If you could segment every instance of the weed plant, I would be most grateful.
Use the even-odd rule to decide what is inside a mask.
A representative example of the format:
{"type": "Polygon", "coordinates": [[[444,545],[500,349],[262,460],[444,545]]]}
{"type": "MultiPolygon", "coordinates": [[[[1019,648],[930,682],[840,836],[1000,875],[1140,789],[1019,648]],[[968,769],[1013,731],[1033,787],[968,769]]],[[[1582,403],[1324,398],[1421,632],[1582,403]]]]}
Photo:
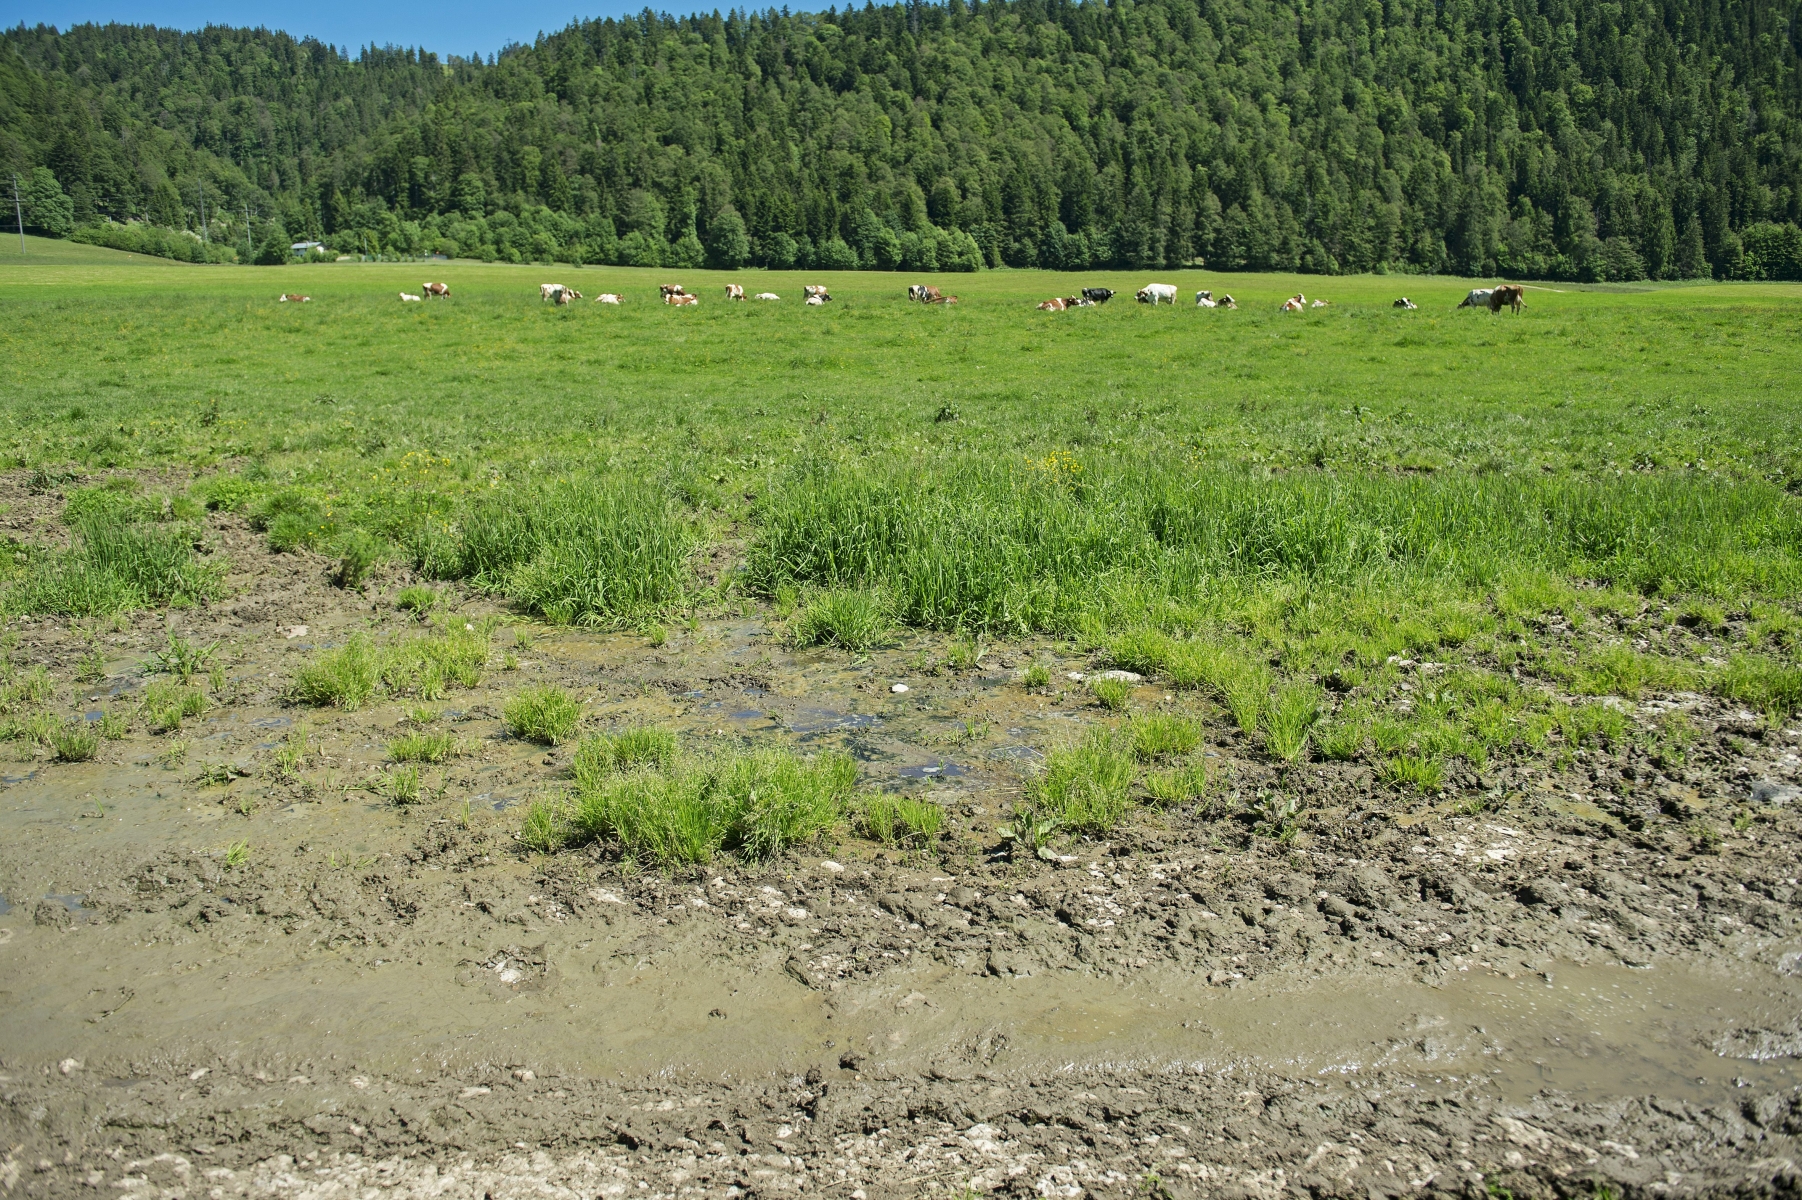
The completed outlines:
{"type": "Polygon", "coordinates": [[[1126,734],[1099,728],[1077,743],[1051,751],[1041,772],[1029,782],[1015,807],[1014,834],[1037,846],[1056,833],[1103,835],[1110,831],[1130,808],[1132,788],[1138,776],[1132,741],[1126,734]]]}
{"type": "Polygon", "coordinates": [[[1027,666],[1022,673],[1021,678],[1022,686],[1030,690],[1042,689],[1049,686],[1051,677],[1050,669],[1045,663],[1036,661],[1027,666]]]}
{"type": "Polygon", "coordinates": [[[470,623],[450,619],[436,632],[411,636],[392,643],[379,644],[363,634],[355,635],[340,648],[323,653],[297,671],[290,692],[294,699],[307,704],[356,711],[376,695],[414,696],[427,701],[441,699],[451,684],[472,688],[479,683],[489,657],[490,622],[470,623]]]}
{"type": "Polygon", "coordinates": [[[418,803],[422,795],[422,784],[419,769],[412,765],[404,765],[379,773],[372,777],[368,785],[370,791],[397,806],[408,806],[418,803]]]}
{"type": "Polygon", "coordinates": [[[1273,756],[1285,762],[1293,763],[1301,758],[1307,747],[1310,735],[1321,713],[1322,698],[1317,688],[1305,683],[1292,682],[1278,689],[1265,717],[1268,747],[1273,756]]]}
{"type": "Polygon", "coordinates": [[[1208,776],[1204,761],[1195,761],[1166,769],[1153,771],[1143,776],[1143,787],[1149,800],[1162,807],[1169,807],[1204,798],[1208,793],[1208,776]]]}
{"type": "Polygon", "coordinates": [[[201,690],[186,686],[174,680],[152,682],[145,689],[140,708],[146,726],[155,732],[170,733],[180,730],[186,719],[203,715],[210,706],[207,698],[201,690]]]}
{"type": "Polygon", "coordinates": [[[463,740],[448,732],[405,735],[388,742],[388,751],[390,758],[397,763],[410,762],[443,763],[460,756],[468,751],[463,740]]]}
{"type": "Polygon", "coordinates": [[[1132,694],[1132,685],[1124,680],[1097,678],[1089,682],[1090,689],[1099,704],[1112,711],[1122,711],[1127,708],[1132,694]]]}
{"type": "Polygon", "coordinates": [[[667,771],[675,763],[679,748],[675,733],[658,727],[645,726],[631,728],[609,735],[598,735],[583,739],[572,759],[572,769],[580,787],[594,787],[607,773],[643,767],[667,771]]]}
{"type": "Polygon", "coordinates": [[[85,720],[73,719],[61,723],[49,733],[49,741],[57,759],[64,762],[85,762],[94,758],[98,750],[100,737],[85,720]]]}
{"type": "Polygon", "coordinates": [[[441,599],[437,590],[425,585],[416,584],[401,588],[395,595],[395,607],[400,610],[414,613],[423,617],[437,607],[441,599]]]}
{"type": "Polygon", "coordinates": [[[563,689],[554,685],[526,688],[503,706],[503,716],[509,731],[518,737],[552,746],[565,742],[575,731],[581,716],[580,707],[576,700],[563,689]]]}
{"type": "Polygon", "coordinates": [[[196,646],[170,629],[166,635],[165,647],[161,651],[153,652],[146,663],[146,670],[155,673],[166,673],[174,676],[184,685],[191,684],[194,677],[207,669],[217,649],[217,641],[203,647],[196,646]]]}
{"type": "Polygon", "coordinates": [[[1202,730],[1198,722],[1182,717],[1165,714],[1153,714],[1134,719],[1128,728],[1134,752],[1142,761],[1164,760],[1184,756],[1195,750],[1201,742],[1202,730]]]}

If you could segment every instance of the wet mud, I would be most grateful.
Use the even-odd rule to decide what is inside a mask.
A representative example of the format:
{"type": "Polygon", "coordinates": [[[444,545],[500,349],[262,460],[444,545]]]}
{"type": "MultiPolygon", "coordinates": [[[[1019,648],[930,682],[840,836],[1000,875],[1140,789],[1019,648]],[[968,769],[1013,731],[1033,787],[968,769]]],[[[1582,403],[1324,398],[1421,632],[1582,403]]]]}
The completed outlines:
{"type": "MultiPolygon", "coordinates": [[[[1049,748],[1117,718],[1075,686],[1028,691],[1016,672],[1035,659],[1078,674],[1105,665],[1051,641],[992,646],[972,669],[947,669],[943,639],[915,635],[865,658],[791,648],[766,607],[736,600],[672,626],[661,645],[640,634],[503,626],[484,679],[436,706],[469,753],[422,771],[422,799],[400,807],[370,791],[410,705],[383,700],[350,714],[288,701],[295,667],[358,633],[389,639],[423,627],[392,603],[402,576],[375,577],[363,595],[333,588],[323,559],[271,553],[242,525],[212,519],[234,572],[226,602],[98,626],[15,620],[14,666],[46,668],[69,713],[130,712],[170,624],[198,645],[218,641],[216,707],[175,734],[132,728],[84,764],[36,756],[0,768],[0,1192],[36,1196],[907,1196],[916,1195],[1499,1196],[1795,1194],[1802,1119],[1802,922],[1798,922],[1797,730],[1776,729],[1701,695],[1644,696],[1637,715],[1682,706],[1713,750],[1679,778],[1618,757],[1500,764],[1427,800],[1401,795],[1356,765],[1304,764],[1284,779],[1307,803],[1288,841],[1259,837],[1235,813],[1275,772],[1205,701],[1143,683],[1134,704],[1204,719],[1217,803],[1136,813],[1110,840],[1076,843],[1048,860],[1014,854],[997,833],[1026,773],[1049,748]],[[499,711],[520,686],[556,681],[584,699],[586,728],[663,724],[696,750],[780,743],[850,751],[867,786],[933,797],[950,816],[931,855],[842,838],[766,864],[661,872],[621,863],[604,846],[544,857],[517,841],[522,805],[569,787],[569,754],[508,736],[499,711]],[[274,755],[303,726],[308,754],[297,772],[277,771],[274,755]],[[1707,816],[1722,833],[1699,846],[1692,825],[1707,816]],[[97,643],[102,678],[75,676],[97,643]]],[[[445,612],[474,622],[501,609],[447,587],[445,612]]],[[[18,493],[7,520],[43,535],[42,499],[18,493]]]]}

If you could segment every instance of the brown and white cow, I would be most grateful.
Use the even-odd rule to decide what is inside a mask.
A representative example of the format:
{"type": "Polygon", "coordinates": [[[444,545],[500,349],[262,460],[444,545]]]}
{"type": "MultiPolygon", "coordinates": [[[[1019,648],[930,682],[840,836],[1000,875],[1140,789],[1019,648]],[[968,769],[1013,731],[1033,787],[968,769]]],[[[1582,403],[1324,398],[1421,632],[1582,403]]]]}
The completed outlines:
{"type": "Polygon", "coordinates": [[[827,287],[823,285],[804,285],[804,296],[810,299],[816,298],[823,303],[831,300],[827,287]]]}
{"type": "Polygon", "coordinates": [[[601,293],[595,299],[594,303],[603,303],[617,305],[622,303],[622,298],[620,295],[611,293],[601,293]]]}
{"type": "Polygon", "coordinates": [[[448,285],[441,282],[427,282],[422,285],[422,294],[427,298],[449,298],[450,292],[448,285]]]}
{"type": "Polygon", "coordinates": [[[1037,308],[1041,311],[1061,312],[1066,310],[1069,305],[1065,298],[1053,298],[1039,304],[1037,308]]]}
{"type": "Polygon", "coordinates": [[[572,300],[582,298],[579,292],[569,288],[564,288],[557,295],[555,301],[556,305],[561,306],[567,306],[571,304],[572,300]]]}
{"type": "Polygon", "coordinates": [[[930,302],[941,294],[939,289],[931,285],[911,285],[908,290],[908,294],[910,301],[925,303],[930,302]]]}
{"type": "Polygon", "coordinates": [[[562,291],[565,285],[558,283],[541,283],[541,300],[549,300],[554,301],[558,292],[562,291]]]}
{"type": "Polygon", "coordinates": [[[1235,309],[1238,307],[1235,299],[1229,294],[1223,294],[1217,301],[1218,307],[1229,309],[1235,309]]]}
{"type": "Polygon", "coordinates": [[[310,301],[310,297],[302,294],[283,294],[278,297],[278,302],[299,302],[304,303],[310,301]]]}
{"type": "Polygon", "coordinates": [[[1280,309],[1283,313],[1304,311],[1306,306],[1305,295],[1299,293],[1284,301],[1280,309]]]}
{"type": "Polygon", "coordinates": [[[733,301],[743,301],[745,297],[743,286],[736,284],[727,284],[725,287],[726,299],[733,301]]]}
{"type": "Polygon", "coordinates": [[[1491,313],[1498,313],[1505,304],[1516,314],[1524,307],[1524,287],[1520,285],[1501,285],[1492,290],[1488,303],[1491,313]]]}
{"type": "Polygon", "coordinates": [[[675,293],[664,296],[664,302],[669,305],[681,307],[686,306],[698,306],[698,297],[688,293],[675,293]]]}
{"type": "Polygon", "coordinates": [[[780,301],[779,295],[771,292],[765,292],[754,295],[754,299],[760,301],[780,301]]]}
{"type": "Polygon", "coordinates": [[[683,286],[679,284],[664,284],[660,286],[660,293],[666,301],[673,296],[681,296],[687,294],[683,286]]]}
{"type": "Polygon", "coordinates": [[[940,295],[929,299],[925,303],[934,304],[952,305],[959,303],[959,299],[954,295],[940,295]]]}

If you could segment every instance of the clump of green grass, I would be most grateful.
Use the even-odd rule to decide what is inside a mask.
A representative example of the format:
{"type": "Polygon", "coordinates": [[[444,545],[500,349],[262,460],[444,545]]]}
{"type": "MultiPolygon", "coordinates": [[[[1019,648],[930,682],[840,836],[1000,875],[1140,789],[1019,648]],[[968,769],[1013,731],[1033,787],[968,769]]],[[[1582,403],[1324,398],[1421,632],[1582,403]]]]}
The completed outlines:
{"type": "Polygon", "coordinates": [[[566,740],[574,733],[581,716],[579,703],[567,692],[554,684],[524,689],[504,705],[503,716],[509,731],[518,737],[554,746],[566,740]]]}
{"type": "Polygon", "coordinates": [[[595,772],[581,782],[574,802],[562,811],[548,809],[529,815],[521,837],[542,850],[606,839],[617,844],[624,855],[668,866],[706,862],[723,851],[751,860],[761,860],[817,837],[840,821],[856,775],[855,762],[836,752],[805,760],[786,750],[767,750],[710,761],[677,760],[660,769],[595,772]]]}
{"type": "Polygon", "coordinates": [[[145,607],[186,607],[222,594],[224,564],[203,560],[195,551],[198,531],[184,523],[153,523],[133,520],[117,512],[99,512],[78,518],[71,547],[65,551],[40,552],[30,570],[0,598],[0,610],[88,617],[107,615],[145,607]]]}
{"type": "Polygon", "coordinates": [[[916,798],[875,795],[866,802],[860,814],[860,825],[868,837],[885,845],[927,848],[939,834],[945,819],[944,809],[935,802],[916,798]]]}
{"type": "Polygon", "coordinates": [[[628,728],[612,735],[598,735],[584,739],[573,756],[572,769],[580,786],[591,786],[607,773],[644,767],[667,770],[675,763],[679,749],[677,739],[672,731],[650,726],[628,728]]]}
{"type": "Polygon", "coordinates": [[[1112,829],[1130,807],[1132,786],[1138,777],[1132,742],[1125,734],[1096,729],[1081,741],[1051,751],[1040,774],[1031,780],[1015,806],[1016,821],[1011,832],[1035,847],[1054,833],[1104,834],[1112,829]]]}
{"type": "Polygon", "coordinates": [[[400,610],[407,611],[423,616],[435,609],[441,600],[437,590],[422,584],[414,584],[402,588],[395,594],[395,607],[400,610]]]}
{"type": "Polygon", "coordinates": [[[1164,673],[1176,687],[1209,689],[1225,703],[1241,731],[1249,736],[1258,730],[1268,704],[1273,677],[1268,665],[1226,646],[1203,640],[1179,641],[1153,631],[1137,631],[1118,640],[1111,652],[1113,659],[1136,671],[1164,673]]]}
{"type": "Polygon", "coordinates": [[[85,720],[73,719],[59,724],[49,735],[50,744],[58,761],[71,762],[85,762],[94,758],[98,750],[100,738],[85,720]]]}
{"type": "Polygon", "coordinates": [[[223,863],[227,868],[236,869],[247,864],[249,860],[250,850],[249,843],[243,839],[232,843],[226,848],[223,858],[223,863]]]}
{"type": "Polygon", "coordinates": [[[796,645],[832,645],[858,653],[871,649],[883,638],[888,628],[888,621],[879,597],[870,592],[853,589],[833,589],[821,593],[806,601],[792,626],[796,645]]]}
{"type": "Polygon", "coordinates": [[[1771,714],[1777,719],[1784,719],[1802,710],[1802,668],[1771,657],[1738,653],[1716,672],[1711,688],[1716,694],[1771,714]]]}
{"type": "Polygon", "coordinates": [[[187,687],[175,680],[152,682],[145,690],[140,706],[146,726],[157,732],[174,732],[180,729],[185,719],[202,715],[209,709],[209,701],[200,689],[187,687]]]}
{"type": "Polygon", "coordinates": [[[422,796],[421,776],[417,766],[405,765],[378,774],[372,777],[367,786],[377,795],[398,806],[407,806],[417,803],[422,796]]]}
{"type": "Polygon", "coordinates": [[[166,643],[164,649],[151,653],[145,668],[152,673],[166,673],[175,676],[184,685],[191,683],[194,677],[207,669],[217,649],[218,641],[205,646],[197,646],[170,629],[166,634],[166,643]]]}
{"type": "Polygon", "coordinates": [[[627,625],[674,604],[684,592],[693,537],[661,494],[641,486],[582,482],[556,485],[479,501],[463,516],[452,536],[423,531],[415,541],[414,556],[417,567],[437,577],[467,579],[481,589],[504,594],[556,624],[627,625]]]}
{"type": "Polygon", "coordinates": [[[1040,661],[1034,661],[1025,668],[1021,676],[1022,686],[1030,690],[1042,689],[1050,685],[1051,676],[1050,668],[1044,663],[1040,661]]]}
{"type": "Polygon", "coordinates": [[[971,634],[960,632],[952,641],[946,652],[945,666],[952,671],[973,670],[978,666],[985,652],[985,648],[980,639],[971,634]]]}
{"type": "Polygon", "coordinates": [[[380,559],[383,545],[374,537],[362,529],[353,529],[346,532],[338,541],[338,561],[333,573],[333,581],[336,586],[349,590],[360,590],[369,573],[380,559]]]}
{"type": "Polygon", "coordinates": [[[1668,689],[1689,687],[1693,682],[1693,671],[1684,664],[1659,655],[1640,653],[1625,645],[1613,645],[1592,649],[1579,656],[1571,666],[1559,672],[1559,676],[1569,682],[1574,692],[1581,695],[1615,695],[1630,699],[1638,697],[1647,686],[1668,689]]]}
{"type": "Polygon", "coordinates": [[[439,763],[448,761],[465,753],[467,748],[463,740],[448,732],[425,734],[408,734],[390,741],[387,748],[390,758],[396,762],[416,762],[439,763]]]}
{"type": "Polygon", "coordinates": [[[1311,685],[1297,682],[1279,688],[1265,716],[1267,746],[1273,755],[1286,762],[1298,761],[1306,749],[1311,731],[1319,719],[1322,700],[1319,690],[1311,685]]]}
{"type": "Polygon", "coordinates": [[[289,732],[271,758],[272,773],[279,782],[291,782],[299,777],[299,773],[304,765],[308,747],[308,736],[304,725],[296,725],[289,732]]]}
{"type": "Polygon", "coordinates": [[[1357,758],[1361,752],[1367,737],[1367,727],[1360,721],[1352,719],[1341,719],[1317,728],[1314,736],[1318,750],[1323,758],[1334,761],[1347,761],[1357,758]]]}
{"type": "Polygon", "coordinates": [[[1390,783],[1413,788],[1422,792],[1437,792],[1443,784],[1443,765],[1439,759],[1430,756],[1401,754],[1387,759],[1379,769],[1379,776],[1390,783]]]}
{"type": "Polygon", "coordinates": [[[1592,704],[1565,706],[1557,714],[1558,729],[1567,743],[1575,747],[1587,743],[1618,744],[1626,734],[1628,723],[1627,715],[1611,705],[1596,703],[1592,704]]]}
{"type": "Polygon", "coordinates": [[[1189,754],[1199,746],[1202,732],[1199,723],[1182,717],[1165,714],[1153,714],[1134,719],[1129,728],[1134,752],[1142,760],[1169,759],[1189,754]]]}
{"type": "Polygon", "coordinates": [[[1089,681],[1089,687],[1097,702],[1111,711],[1123,711],[1129,704],[1132,693],[1132,685],[1124,680],[1096,678],[1089,681]]]}
{"type": "Polygon", "coordinates": [[[1176,805],[1204,797],[1208,790],[1208,776],[1205,761],[1195,761],[1147,774],[1143,780],[1143,787],[1149,799],[1160,807],[1176,805]]]}
{"type": "Polygon", "coordinates": [[[290,691],[294,699],[304,703],[356,711],[376,695],[413,695],[428,702],[442,698],[451,682],[466,688],[478,685],[489,657],[490,624],[449,620],[438,630],[382,646],[363,634],[355,635],[340,648],[323,653],[297,671],[290,691]]]}

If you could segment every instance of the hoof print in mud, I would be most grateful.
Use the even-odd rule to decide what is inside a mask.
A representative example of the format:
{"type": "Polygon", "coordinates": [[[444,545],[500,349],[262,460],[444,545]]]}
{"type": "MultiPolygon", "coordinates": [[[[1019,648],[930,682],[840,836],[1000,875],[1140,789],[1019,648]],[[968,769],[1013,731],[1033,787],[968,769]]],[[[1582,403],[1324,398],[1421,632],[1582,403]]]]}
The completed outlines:
{"type": "Polygon", "coordinates": [[[508,999],[524,994],[542,992],[552,986],[557,975],[545,956],[545,946],[527,948],[509,946],[494,952],[479,960],[467,961],[465,967],[457,975],[457,981],[465,985],[482,987],[499,998],[508,999]]]}

